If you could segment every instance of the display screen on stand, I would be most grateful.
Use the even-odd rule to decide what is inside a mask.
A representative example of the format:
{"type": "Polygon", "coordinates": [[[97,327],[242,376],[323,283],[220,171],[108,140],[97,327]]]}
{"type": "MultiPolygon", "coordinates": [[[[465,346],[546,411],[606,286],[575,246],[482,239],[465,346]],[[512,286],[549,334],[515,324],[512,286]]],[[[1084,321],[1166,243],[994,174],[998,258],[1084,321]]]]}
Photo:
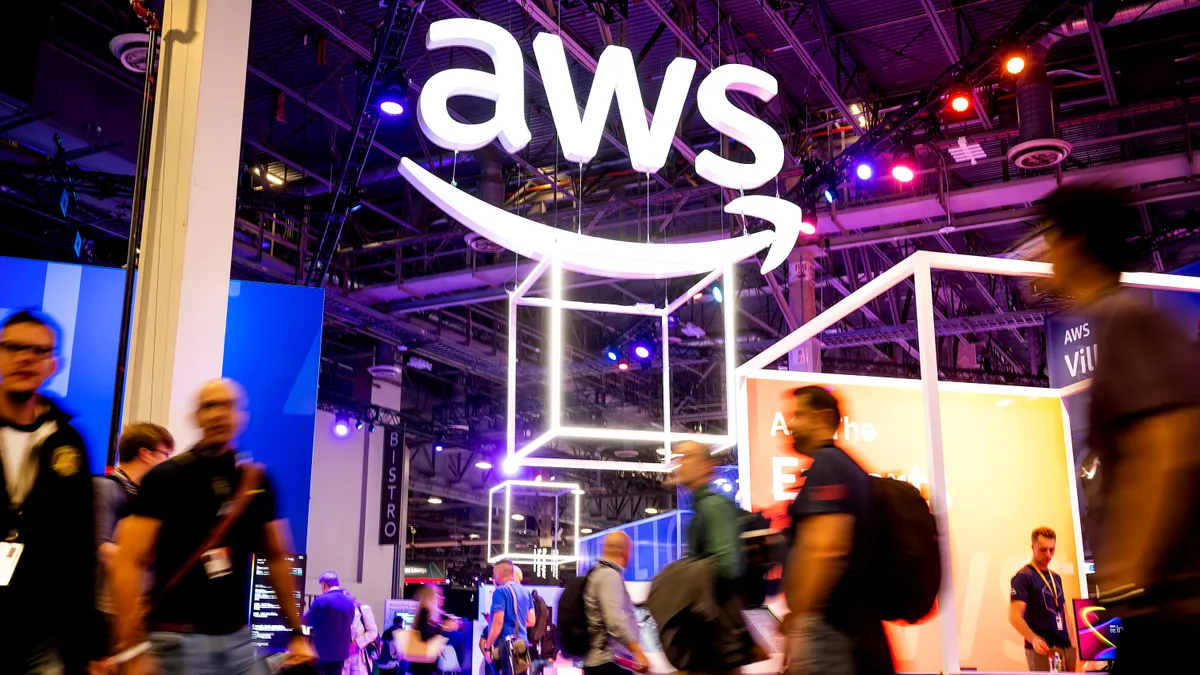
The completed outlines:
{"type": "MultiPolygon", "coordinates": [[[[251,596],[249,611],[249,623],[252,645],[261,653],[276,653],[286,650],[292,631],[287,627],[281,608],[281,602],[270,582],[270,572],[267,559],[256,556],[252,561],[251,596]]],[[[302,555],[286,556],[294,585],[291,600],[302,615],[303,608],[306,571],[306,556],[302,555]]]]}
{"type": "Polygon", "coordinates": [[[1110,614],[1097,601],[1088,599],[1074,599],[1076,629],[1078,637],[1079,658],[1088,661],[1115,661],[1120,636],[1123,629],[1121,619],[1110,614]]]}

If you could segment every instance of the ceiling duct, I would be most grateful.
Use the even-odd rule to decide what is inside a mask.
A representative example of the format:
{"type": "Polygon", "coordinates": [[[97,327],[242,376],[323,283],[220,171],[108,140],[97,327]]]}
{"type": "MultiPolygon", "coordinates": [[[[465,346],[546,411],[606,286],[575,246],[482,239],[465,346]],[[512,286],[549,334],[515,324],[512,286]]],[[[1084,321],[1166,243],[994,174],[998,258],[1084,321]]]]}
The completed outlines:
{"type": "MultiPolygon", "coordinates": [[[[1026,67],[1017,81],[1016,95],[1019,129],[1019,141],[1008,153],[1008,159],[1020,168],[1033,170],[1053,167],[1060,163],[1071,153],[1072,145],[1058,138],[1056,120],[1057,109],[1053,97],[1053,87],[1047,74],[1046,63],[1048,50],[1064,39],[1088,34],[1088,21],[1086,17],[1080,17],[1063,24],[1029,47],[1026,57],[1026,67]]],[[[1110,20],[1098,22],[1100,28],[1110,28],[1190,9],[1200,7],[1200,0],[1158,0],[1123,7],[1111,12],[1110,20]]]]}
{"type": "Polygon", "coordinates": [[[127,33],[118,35],[112,38],[109,43],[109,49],[125,69],[131,72],[141,74],[145,72],[148,53],[149,37],[147,33],[141,32],[139,33],[127,33]]]}
{"type": "Polygon", "coordinates": [[[374,364],[367,369],[373,378],[387,380],[400,381],[402,374],[402,352],[406,349],[384,342],[377,342],[374,353],[374,364]]]}
{"type": "Polygon", "coordinates": [[[1026,56],[1026,66],[1018,80],[1016,88],[1016,98],[1019,132],[1019,142],[1008,151],[1007,159],[1020,168],[1033,170],[1050,168],[1062,162],[1071,153],[1071,144],[1057,137],[1056,106],[1053,95],[1053,86],[1047,73],[1046,64],[1047,45],[1040,42],[1030,46],[1026,56]]]}
{"type": "MultiPolygon", "coordinates": [[[[479,199],[493,206],[503,208],[505,204],[504,182],[501,159],[497,150],[494,146],[489,145],[481,148],[476,152],[477,160],[480,167],[480,173],[477,186],[476,195],[479,199]]],[[[496,253],[502,251],[503,247],[475,233],[471,233],[465,236],[466,242],[470,248],[478,252],[487,253],[496,253]]]]}

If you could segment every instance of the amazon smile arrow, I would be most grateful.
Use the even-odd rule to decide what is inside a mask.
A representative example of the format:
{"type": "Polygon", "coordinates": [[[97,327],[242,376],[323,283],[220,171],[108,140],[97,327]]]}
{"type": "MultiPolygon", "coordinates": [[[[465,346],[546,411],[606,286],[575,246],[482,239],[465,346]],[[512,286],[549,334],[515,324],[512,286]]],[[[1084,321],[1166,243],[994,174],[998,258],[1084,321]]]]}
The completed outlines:
{"type": "Polygon", "coordinates": [[[726,213],[763,218],[775,226],[775,232],[764,231],[717,241],[686,243],[650,243],[622,241],[586,235],[551,227],[525,219],[461,191],[407,158],[403,158],[397,170],[427,199],[464,226],[517,254],[538,260],[557,254],[564,268],[575,272],[611,278],[634,279],[661,279],[704,274],[750,257],[770,246],[762,268],[764,275],[781,264],[795,244],[802,229],[800,207],[775,197],[754,195],[737,198],[725,206],[726,213]]]}

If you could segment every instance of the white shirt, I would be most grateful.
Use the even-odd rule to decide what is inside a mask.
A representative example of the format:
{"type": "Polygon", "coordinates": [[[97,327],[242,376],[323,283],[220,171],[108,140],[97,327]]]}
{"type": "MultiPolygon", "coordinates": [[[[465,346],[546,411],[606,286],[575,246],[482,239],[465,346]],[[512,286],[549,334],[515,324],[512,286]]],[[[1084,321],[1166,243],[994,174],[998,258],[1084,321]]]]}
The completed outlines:
{"type": "Polygon", "coordinates": [[[3,470],[10,499],[16,502],[23,501],[27,491],[34,481],[28,481],[28,485],[23,488],[18,484],[32,451],[31,432],[22,431],[8,426],[0,426],[0,451],[3,455],[3,470]]]}

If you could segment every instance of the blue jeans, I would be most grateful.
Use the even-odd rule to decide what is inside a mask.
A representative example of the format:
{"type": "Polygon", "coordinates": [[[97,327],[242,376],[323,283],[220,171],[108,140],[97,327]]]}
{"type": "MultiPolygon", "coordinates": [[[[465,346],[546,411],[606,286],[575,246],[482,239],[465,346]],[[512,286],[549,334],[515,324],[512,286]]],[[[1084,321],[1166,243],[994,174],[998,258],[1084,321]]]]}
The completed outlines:
{"type": "Polygon", "coordinates": [[[152,652],[159,662],[163,675],[266,675],[268,669],[256,659],[248,627],[235,633],[227,635],[208,635],[155,632],[150,633],[152,652]]]}

